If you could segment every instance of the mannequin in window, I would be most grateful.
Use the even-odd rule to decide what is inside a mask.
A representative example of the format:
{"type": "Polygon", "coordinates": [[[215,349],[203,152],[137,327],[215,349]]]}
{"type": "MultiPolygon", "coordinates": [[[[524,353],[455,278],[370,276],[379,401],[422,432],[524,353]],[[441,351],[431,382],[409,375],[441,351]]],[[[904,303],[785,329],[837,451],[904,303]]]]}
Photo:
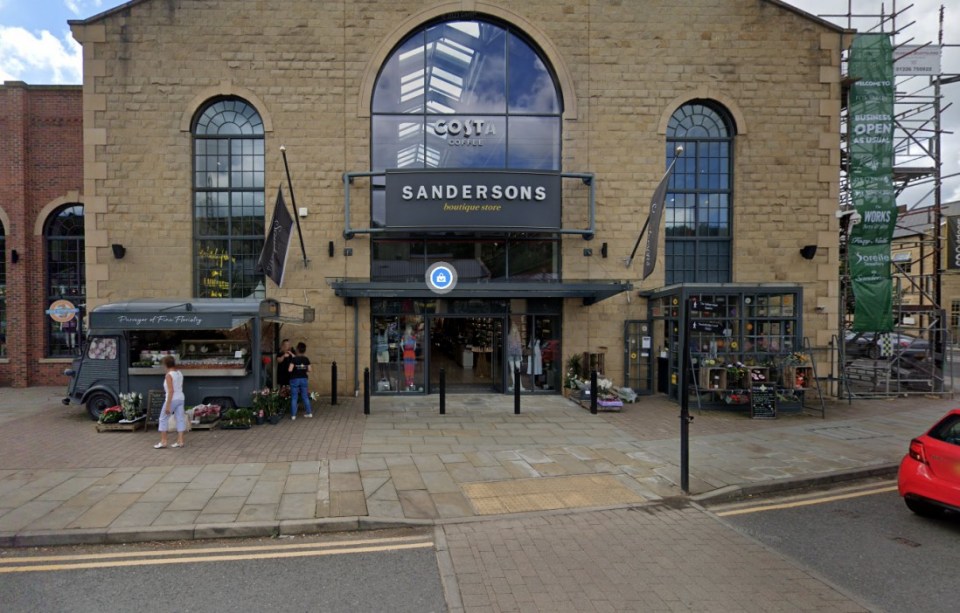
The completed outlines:
{"type": "Polygon", "coordinates": [[[390,359],[389,352],[389,346],[388,333],[385,327],[380,326],[377,330],[375,341],[375,350],[378,367],[378,377],[382,380],[387,380],[390,359]]]}
{"type": "Polygon", "coordinates": [[[61,330],[64,334],[65,340],[68,348],[72,350],[77,346],[77,318],[74,317],[68,321],[61,323],[61,330]]]}
{"type": "Polygon", "coordinates": [[[530,348],[530,353],[528,359],[527,370],[527,374],[531,375],[534,387],[536,387],[538,379],[543,373],[542,365],[543,366],[540,340],[537,338],[531,339],[530,348]]]}
{"type": "Polygon", "coordinates": [[[508,391],[513,391],[515,385],[519,383],[521,391],[526,391],[522,385],[522,381],[518,382],[514,380],[516,376],[516,371],[520,369],[522,364],[522,360],[523,346],[519,330],[515,325],[511,325],[507,340],[507,365],[509,370],[511,383],[508,391]]]}
{"type": "Polygon", "coordinates": [[[407,390],[415,390],[414,377],[416,362],[416,348],[417,344],[416,339],[413,334],[412,326],[407,325],[401,341],[401,349],[407,390]]]}

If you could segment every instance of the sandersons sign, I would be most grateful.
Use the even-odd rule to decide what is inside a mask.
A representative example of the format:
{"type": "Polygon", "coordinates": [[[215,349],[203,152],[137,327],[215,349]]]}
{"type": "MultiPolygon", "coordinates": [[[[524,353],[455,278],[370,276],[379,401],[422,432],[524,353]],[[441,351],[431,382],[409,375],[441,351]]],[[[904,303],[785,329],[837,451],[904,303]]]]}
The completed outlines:
{"type": "Polygon", "coordinates": [[[561,178],[559,173],[507,171],[386,171],[386,226],[393,228],[427,227],[436,228],[502,228],[557,229],[561,228],[561,178]]]}

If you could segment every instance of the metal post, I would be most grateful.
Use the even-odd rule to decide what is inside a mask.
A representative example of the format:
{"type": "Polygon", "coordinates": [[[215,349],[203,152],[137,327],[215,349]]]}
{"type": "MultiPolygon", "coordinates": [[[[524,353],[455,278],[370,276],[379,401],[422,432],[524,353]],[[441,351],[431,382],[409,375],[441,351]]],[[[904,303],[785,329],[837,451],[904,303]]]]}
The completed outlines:
{"type": "Polygon", "coordinates": [[[439,374],[439,413],[444,416],[445,413],[445,369],[440,367],[439,374]]]}
{"type": "Polygon", "coordinates": [[[590,413],[596,415],[598,412],[598,375],[597,370],[593,369],[590,376],[590,393],[591,397],[590,402],[590,413]]]}
{"type": "Polygon", "coordinates": [[[681,490],[685,493],[689,493],[689,403],[688,374],[691,368],[689,346],[689,336],[690,320],[689,299],[685,299],[684,304],[684,311],[681,329],[681,367],[679,379],[679,389],[681,409],[680,414],[680,472],[681,490]]]}
{"type": "Polygon", "coordinates": [[[515,368],[514,373],[514,414],[520,414],[520,402],[521,376],[519,368],[515,368]]]}
{"type": "Polygon", "coordinates": [[[369,416],[370,412],[370,371],[369,367],[364,368],[363,385],[363,398],[364,414],[369,416]]]}
{"type": "Polygon", "coordinates": [[[335,360],[331,364],[331,405],[337,405],[337,364],[335,360]]]}

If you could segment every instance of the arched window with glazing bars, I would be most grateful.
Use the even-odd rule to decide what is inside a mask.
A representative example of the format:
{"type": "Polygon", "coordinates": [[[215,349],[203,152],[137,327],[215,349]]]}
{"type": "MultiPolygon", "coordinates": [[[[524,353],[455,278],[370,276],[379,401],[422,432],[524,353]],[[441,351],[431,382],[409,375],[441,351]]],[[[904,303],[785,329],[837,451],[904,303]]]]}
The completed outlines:
{"type": "Polygon", "coordinates": [[[668,166],[673,160],[677,145],[683,146],[684,151],[677,161],[670,183],[665,205],[665,240],[666,284],[685,283],[722,283],[732,281],[732,212],[733,178],[732,158],[734,127],[729,115],[723,107],[710,101],[700,100],[682,105],[670,118],[667,130],[666,162],[668,166]]]}
{"type": "Polygon", "coordinates": [[[76,313],[66,321],[57,321],[50,317],[45,317],[46,327],[46,356],[51,357],[71,357],[79,354],[84,332],[82,328],[86,306],[84,208],[81,204],[69,204],[54,211],[47,220],[44,234],[46,257],[46,304],[48,308],[56,303],[63,305],[62,301],[67,301],[77,309],[76,313]]]}
{"type": "Polygon", "coordinates": [[[194,206],[194,296],[211,298],[232,298],[251,296],[263,281],[263,275],[256,272],[256,266],[264,240],[264,128],[262,120],[255,108],[245,101],[237,98],[222,98],[210,102],[199,111],[193,124],[194,163],[193,184],[194,206]]]}

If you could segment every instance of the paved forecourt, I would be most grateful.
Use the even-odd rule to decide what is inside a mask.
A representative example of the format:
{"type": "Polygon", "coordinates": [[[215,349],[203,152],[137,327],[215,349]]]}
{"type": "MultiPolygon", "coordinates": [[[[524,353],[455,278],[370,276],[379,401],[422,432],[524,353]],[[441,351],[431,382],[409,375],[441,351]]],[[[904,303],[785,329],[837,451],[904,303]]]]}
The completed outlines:
{"type": "MultiPolygon", "coordinates": [[[[524,397],[520,416],[513,413],[512,398],[495,395],[447,395],[447,415],[438,415],[437,397],[373,398],[371,415],[363,415],[361,401],[348,397],[335,406],[322,402],[313,420],[284,421],[240,431],[211,430],[188,433],[186,449],[153,450],[156,433],[97,432],[80,408],[60,406],[62,391],[56,388],[4,389],[0,405],[0,545],[116,541],[348,529],[577,508],[633,506],[679,495],[678,406],[659,396],[627,405],[622,412],[594,415],[561,396],[524,397]]],[[[691,427],[691,487],[694,494],[772,486],[849,471],[888,471],[901,458],[908,441],[951,406],[952,400],[915,398],[828,404],[826,419],[795,414],[768,421],[750,420],[741,413],[718,411],[698,413],[691,427]]]]}

